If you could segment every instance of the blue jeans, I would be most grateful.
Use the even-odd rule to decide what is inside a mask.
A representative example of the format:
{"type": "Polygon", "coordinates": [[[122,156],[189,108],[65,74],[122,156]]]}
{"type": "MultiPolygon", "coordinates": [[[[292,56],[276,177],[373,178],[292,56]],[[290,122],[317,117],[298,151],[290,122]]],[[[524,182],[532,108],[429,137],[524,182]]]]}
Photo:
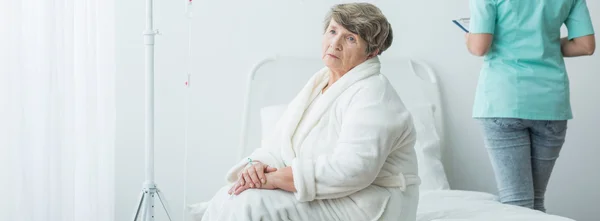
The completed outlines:
{"type": "Polygon", "coordinates": [[[499,199],[503,203],[526,207],[545,212],[544,201],[545,192],[556,160],[564,142],[567,128],[567,121],[555,121],[531,120],[508,118],[484,118],[479,120],[483,128],[486,148],[488,152],[495,175],[498,191],[499,199]]]}

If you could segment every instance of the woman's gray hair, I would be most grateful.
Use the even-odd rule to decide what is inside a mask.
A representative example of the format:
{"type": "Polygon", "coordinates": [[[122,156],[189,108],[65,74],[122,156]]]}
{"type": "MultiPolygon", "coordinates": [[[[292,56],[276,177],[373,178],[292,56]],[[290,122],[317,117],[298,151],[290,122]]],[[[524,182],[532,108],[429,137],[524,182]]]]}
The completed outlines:
{"type": "Polygon", "coordinates": [[[328,25],[332,19],[349,31],[358,35],[367,42],[368,45],[366,50],[367,54],[371,53],[378,49],[379,49],[379,55],[391,46],[393,39],[392,28],[390,24],[379,8],[369,3],[350,3],[348,4],[340,4],[333,6],[326,16],[324,22],[324,30],[327,31],[328,25]]]}

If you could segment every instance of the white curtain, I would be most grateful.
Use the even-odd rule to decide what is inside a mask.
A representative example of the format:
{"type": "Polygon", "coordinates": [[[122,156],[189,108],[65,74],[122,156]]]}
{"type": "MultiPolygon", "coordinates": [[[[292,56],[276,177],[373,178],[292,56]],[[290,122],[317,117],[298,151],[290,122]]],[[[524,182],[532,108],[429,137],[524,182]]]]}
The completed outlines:
{"type": "Polygon", "coordinates": [[[114,194],[115,76],[114,0],[0,0],[0,220],[33,221],[114,221],[114,194]]]}

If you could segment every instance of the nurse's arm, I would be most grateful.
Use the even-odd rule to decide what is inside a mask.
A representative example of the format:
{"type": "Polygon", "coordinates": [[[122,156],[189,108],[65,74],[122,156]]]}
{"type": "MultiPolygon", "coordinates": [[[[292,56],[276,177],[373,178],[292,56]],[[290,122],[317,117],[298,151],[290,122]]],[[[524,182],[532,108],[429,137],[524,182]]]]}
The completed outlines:
{"type": "Polygon", "coordinates": [[[467,34],[466,37],[468,51],[472,54],[476,56],[483,56],[489,52],[492,42],[493,38],[492,34],[483,33],[479,34],[467,34]]]}
{"type": "Polygon", "coordinates": [[[570,40],[566,37],[561,39],[561,47],[562,53],[564,57],[569,57],[584,56],[593,55],[595,48],[595,37],[596,36],[592,35],[585,36],[574,38],[570,40]]]}

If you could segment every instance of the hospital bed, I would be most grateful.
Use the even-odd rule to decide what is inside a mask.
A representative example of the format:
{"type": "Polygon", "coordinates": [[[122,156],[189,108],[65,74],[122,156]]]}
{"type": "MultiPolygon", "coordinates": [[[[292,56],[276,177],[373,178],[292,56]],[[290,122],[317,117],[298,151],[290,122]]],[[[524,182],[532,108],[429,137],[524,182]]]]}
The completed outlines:
{"type": "MultiPolygon", "coordinates": [[[[572,219],[548,214],[525,208],[498,203],[496,196],[489,193],[450,189],[441,159],[441,150],[444,146],[444,133],[443,108],[440,96],[439,82],[435,73],[425,62],[407,58],[399,59],[389,59],[381,58],[382,72],[390,80],[414,118],[418,136],[416,147],[419,164],[419,175],[423,181],[420,187],[420,201],[418,209],[418,221],[468,221],[472,220],[491,221],[497,220],[508,221],[531,221],[572,221],[572,219]]],[[[284,109],[286,103],[290,101],[313,74],[324,65],[318,57],[310,58],[283,56],[274,56],[259,61],[252,69],[248,75],[245,102],[243,107],[241,138],[239,146],[238,159],[246,156],[254,149],[259,146],[263,135],[270,132],[284,109]]]]}

